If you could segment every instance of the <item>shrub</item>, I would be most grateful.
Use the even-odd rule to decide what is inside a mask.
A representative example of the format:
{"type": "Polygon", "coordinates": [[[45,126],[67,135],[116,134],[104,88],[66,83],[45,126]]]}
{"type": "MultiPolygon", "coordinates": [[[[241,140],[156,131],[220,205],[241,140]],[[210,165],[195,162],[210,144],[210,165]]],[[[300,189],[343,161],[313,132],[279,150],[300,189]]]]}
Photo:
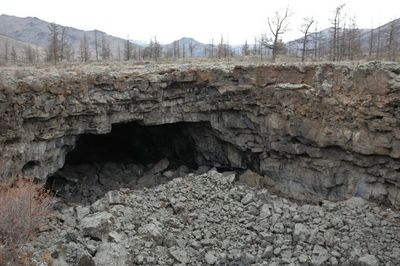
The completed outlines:
{"type": "Polygon", "coordinates": [[[45,220],[51,213],[53,208],[54,198],[45,190],[39,185],[30,180],[22,179],[13,184],[0,184],[0,265],[10,265],[25,264],[26,258],[26,254],[22,254],[21,247],[33,239],[37,234],[40,227],[45,220]]]}

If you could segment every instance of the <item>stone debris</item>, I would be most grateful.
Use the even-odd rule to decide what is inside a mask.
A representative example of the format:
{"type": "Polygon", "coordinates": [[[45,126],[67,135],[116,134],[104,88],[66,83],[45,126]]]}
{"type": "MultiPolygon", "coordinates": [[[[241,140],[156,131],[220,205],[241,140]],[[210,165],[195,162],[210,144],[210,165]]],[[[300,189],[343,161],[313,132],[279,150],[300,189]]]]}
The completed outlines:
{"type": "Polygon", "coordinates": [[[97,201],[86,207],[77,206],[64,209],[52,231],[44,232],[42,236],[28,246],[36,252],[50,252],[56,265],[315,265],[400,265],[400,234],[399,213],[355,198],[340,202],[323,201],[319,206],[284,199],[265,189],[256,188],[234,182],[231,175],[226,175],[211,170],[204,174],[198,175],[190,174],[184,177],[174,179],[164,184],[141,190],[121,189],[109,192],[97,201]]]}

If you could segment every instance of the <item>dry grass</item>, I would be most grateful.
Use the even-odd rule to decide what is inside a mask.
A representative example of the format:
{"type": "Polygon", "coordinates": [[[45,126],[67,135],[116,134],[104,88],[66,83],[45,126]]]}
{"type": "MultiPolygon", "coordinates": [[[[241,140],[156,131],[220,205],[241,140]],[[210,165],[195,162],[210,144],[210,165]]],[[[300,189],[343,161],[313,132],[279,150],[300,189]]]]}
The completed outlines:
{"type": "Polygon", "coordinates": [[[39,185],[30,180],[20,180],[12,185],[6,184],[0,185],[0,265],[26,265],[29,255],[21,251],[21,247],[36,236],[39,228],[47,217],[51,214],[54,198],[45,190],[39,185]]]}

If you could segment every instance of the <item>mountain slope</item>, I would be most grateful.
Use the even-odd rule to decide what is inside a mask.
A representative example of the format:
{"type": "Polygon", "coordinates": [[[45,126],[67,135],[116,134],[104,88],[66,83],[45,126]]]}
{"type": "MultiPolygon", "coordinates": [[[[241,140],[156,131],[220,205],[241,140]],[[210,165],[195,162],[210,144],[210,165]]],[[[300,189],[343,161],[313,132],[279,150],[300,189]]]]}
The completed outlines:
{"type": "MultiPolygon", "coordinates": [[[[35,17],[28,17],[22,18],[14,16],[4,15],[0,15],[0,34],[19,41],[35,45],[44,48],[48,46],[49,40],[49,32],[50,34],[49,26],[51,23],[44,21],[35,17]]],[[[115,58],[122,53],[125,42],[124,39],[112,36],[100,31],[95,30],[89,31],[85,31],[70,27],[65,27],[68,29],[66,37],[67,42],[71,45],[76,57],[79,53],[80,43],[86,33],[92,60],[95,56],[95,35],[97,34],[98,47],[101,45],[103,35],[105,42],[109,44],[113,57],[115,58]]]]}
{"type": "MultiPolygon", "coordinates": [[[[389,46],[390,40],[390,36],[394,36],[393,37],[392,45],[397,45],[397,51],[400,47],[400,18],[389,22],[379,27],[372,29],[358,29],[357,41],[360,43],[361,51],[364,55],[369,54],[370,49],[373,55],[377,50],[381,50],[381,52],[389,46]],[[372,37],[372,43],[371,40],[371,35],[372,37]]],[[[332,28],[328,28],[321,31],[315,33],[315,32],[310,33],[309,40],[305,49],[312,50],[315,48],[315,40],[318,39],[318,44],[323,54],[329,52],[331,44],[332,28]]],[[[286,47],[290,50],[292,54],[296,54],[300,55],[304,38],[299,38],[294,40],[293,40],[286,43],[286,47]]],[[[351,30],[346,30],[345,34],[349,34],[351,30]]],[[[340,33],[343,34],[343,31],[340,33]]]]}

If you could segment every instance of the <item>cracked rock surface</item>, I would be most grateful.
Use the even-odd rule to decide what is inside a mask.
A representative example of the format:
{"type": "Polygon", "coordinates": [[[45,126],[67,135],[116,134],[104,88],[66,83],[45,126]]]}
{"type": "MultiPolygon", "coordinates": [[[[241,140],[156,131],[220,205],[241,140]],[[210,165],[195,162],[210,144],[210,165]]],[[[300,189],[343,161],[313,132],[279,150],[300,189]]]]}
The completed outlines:
{"type": "Polygon", "coordinates": [[[157,186],[140,190],[121,189],[110,191],[103,197],[88,206],[75,206],[62,209],[53,225],[53,229],[44,233],[29,247],[37,251],[50,251],[55,265],[400,265],[400,216],[398,212],[376,206],[360,198],[353,198],[339,202],[322,201],[319,205],[311,205],[286,199],[274,194],[266,189],[252,187],[236,182],[235,174],[210,171],[200,175],[189,174],[157,186]]]}
{"type": "Polygon", "coordinates": [[[262,177],[257,183],[271,187],[289,196],[300,200],[315,199],[343,200],[354,196],[400,207],[400,64],[371,62],[359,65],[345,64],[281,64],[260,65],[224,63],[188,64],[125,65],[93,66],[62,68],[1,68],[0,80],[0,179],[15,179],[19,177],[33,177],[39,180],[45,180],[64,166],[66,155],[73,149],[82,135],[111,133],[115,125],[134,122],[144,126],[175,125],[179,123],[201,123],[199,127],[186,128],[197,150],[196,165],[242,169],[252,169],[262,177]]]}

